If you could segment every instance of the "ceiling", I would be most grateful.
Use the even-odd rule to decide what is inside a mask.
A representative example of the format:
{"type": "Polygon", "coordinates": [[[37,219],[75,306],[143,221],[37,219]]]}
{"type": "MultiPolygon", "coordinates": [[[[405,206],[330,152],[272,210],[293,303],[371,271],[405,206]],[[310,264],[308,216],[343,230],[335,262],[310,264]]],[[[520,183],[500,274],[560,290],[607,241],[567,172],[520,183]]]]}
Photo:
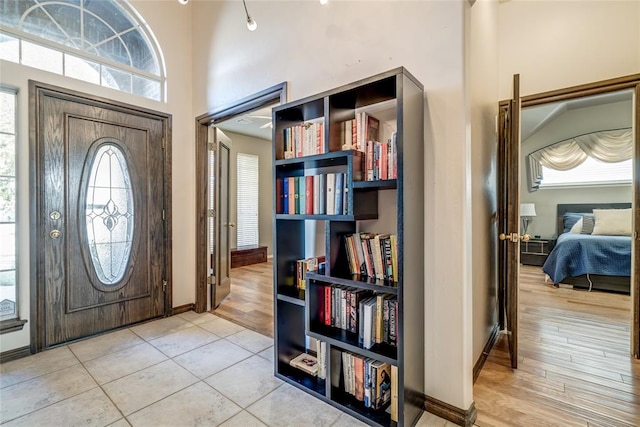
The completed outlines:
{"type": "Polygon", "coordinates": [[[629,89],[605,94],[595,95],[529,107],[523,108],[521,116],[521,140],[524,141],[538,131],[567,111],[624,101],[632,101],[633,91],[629,89]]]}
{"type": "Polygon", "coordinates": [[[243,115],[234,117],[218,124],[215,126],[225,132],[230,132],[271,141],[272,137],[272,129],[270,125],[271,121],[273,105],[247,113],[243,115]]]}

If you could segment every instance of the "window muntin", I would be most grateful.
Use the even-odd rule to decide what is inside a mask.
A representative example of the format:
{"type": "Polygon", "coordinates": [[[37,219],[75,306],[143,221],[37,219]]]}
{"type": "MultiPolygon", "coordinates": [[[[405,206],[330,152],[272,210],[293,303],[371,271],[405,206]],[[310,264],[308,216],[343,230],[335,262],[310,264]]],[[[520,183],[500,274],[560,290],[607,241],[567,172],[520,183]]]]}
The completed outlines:
{"type": "Polygon", "coordinates": [[[0,3],[0,58],[95,83],[156,100],[164,100],[164,65],[161,52],[150,29],[126,1],[102,0],[98,1],[82,0],[7,0],[0,3]],[[53,58],[53,62],[44,61],[45,57],[28,54],[39,49],[45,51],[48,58],[53,58]],[[78,69],[78,60],[87,61],[87,66],[78,69]],[[60,60],[47,50],[57,50],[60,60]]]}
{"type": "Polygon", "coordinates": [[[585,186],[608,185],[630,185],[632,181],[633,167],[633,160],[629,160],[616,163],[606,163],[589,157],[584,162],[577,167],[566,171],[560,171],[542,166],[543,173],[543,177],[540,188],[545,188],[567,186],[585,186]]]}
{"type": "Polygon", "coordinates": [[[257,245],[259,242],[259,187],[259,160],[258,156],[249,154],[237,153],[237,246],[257,245]]]}
{"type": "Polygon", "coordinates": [[[18,286],[16,271],[17,260],[16,233],[16,212],[17,208],[16,187],[16,92],[0,87],[0,240],[2,244],[0,248],[0,320],[14,319],[18,316],[17,303],[18,286]]]}

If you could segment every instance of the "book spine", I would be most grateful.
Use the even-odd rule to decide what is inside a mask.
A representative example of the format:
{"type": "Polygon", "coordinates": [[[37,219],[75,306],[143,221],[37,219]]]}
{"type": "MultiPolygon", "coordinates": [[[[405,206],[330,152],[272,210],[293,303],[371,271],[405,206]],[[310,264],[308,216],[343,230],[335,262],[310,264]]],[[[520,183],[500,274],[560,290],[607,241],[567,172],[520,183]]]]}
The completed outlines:
{"type": "Polygon", "coordinates": [[[323,175],[318,175],[319,183],[319,190],[318,194],[319,200],[319,209],[318,214],[322,215],[326,214],[326,174],[321,174],[323,175]]]}
{"type": "Polygon", "coordinates": [[[389,301],[389,333],[388,342],[393,345],[397,344],[396,343],[396,306],[397,300],[393,299],[389,301]]]}
{"type": "Polygon", "coordinates": [[[314,175],[313,177],[312,175],[313,181],[313,214],[320,214],[320,196],[319,191],[320,182],[319,175],[314,175]]]}
{"type": "Polygon", "coordinates": [[[335,173],[335,189],[334,193],[335,199],[334,203],[335,205],[335,215],[343,215],[343,195],[344,177],[344,173],[335,173]]]}
{"type": "Polygon", "coordinates": [[[281,178],[277,178],[276,181],[276,199],[275,204],[276,202],[275,211],[276,209],[276,214],[281,214],[282,212],[282,199],[283,195],[282,191],[283,179],[281,178]]]}
{"type": "Polygon", "coordinates": [[[298,186],[298,199],[297,214],[305,214],[306,210],[306,183],[305,178],[306,177],[302,176],[297,178],[298,186]]]}
{"type": "Polygon", "coordinates": [[[289,198],[289,206],[288,213],[292,215],[296,213],[295,211],[296,201],[295,194],[296,196],[295,185],[296,177],[290,177],[288,178],[287,178],[289,182],[289,192],[288,190],[289,198]]]}
{"type": "Polygon", "coordinates": [[[383,328],[382,341],[386,343],[390,343],[389,336],[389,327],[390,313],[389,298],[385,298],[383,301],[383,328]]]}
{"type": "Polygon", "coordinates": [[[309,215],[314,214],[314,176],[309,175],[309,176],[304,177],[305,181],[305,207],[306,205],[305,213],[309,215]]]}
{"type": "Polygon", "coordinates": [[[282,194],[283,192],[283,200],[282,213],[284,214],[288,214],[289,212],[289,179],[285,177],[282,181],[283,187],[282,194]]]}
{"type": "Polygon", "coordinates": [[[335,173],[330,173],[326,175],[326,215],[335,215],[335,198],[334,194],[335,190],[335,173]]]}
{"type": "Polygon", "coordinates": [[[324,324],[328,326],[331,326],[332,311],[331,300],[332,286],[325,286],[324,289],[324,302],[325,306],[324,310],[325,310],[324,324]]]}
{"type": "Polygon", "coordinates": [[[374,145],[373,141],[368,141],[366,144],[367,149],[366,150],[366,181],[373,181],[374,177],[373,175],[374,157],[373,158],[374,145]]]}

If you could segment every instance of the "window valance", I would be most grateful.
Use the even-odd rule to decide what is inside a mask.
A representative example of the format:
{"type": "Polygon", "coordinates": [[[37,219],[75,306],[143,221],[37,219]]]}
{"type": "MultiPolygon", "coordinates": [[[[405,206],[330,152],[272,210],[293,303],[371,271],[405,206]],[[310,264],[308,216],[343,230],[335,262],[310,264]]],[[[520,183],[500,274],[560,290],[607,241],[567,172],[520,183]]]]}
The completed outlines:
{"type": "Polygon", "coordinates": [[[608,163],[615,163],[631,159],[633,155],[633,141],[631,128],[599,131],[581,135],[555,143],[528,154],[528,177],[529,191],[537,191],[543,178],[542,166],[552,169],[566,171],[574,168],[580,165],[589,157],[608,163]]]}

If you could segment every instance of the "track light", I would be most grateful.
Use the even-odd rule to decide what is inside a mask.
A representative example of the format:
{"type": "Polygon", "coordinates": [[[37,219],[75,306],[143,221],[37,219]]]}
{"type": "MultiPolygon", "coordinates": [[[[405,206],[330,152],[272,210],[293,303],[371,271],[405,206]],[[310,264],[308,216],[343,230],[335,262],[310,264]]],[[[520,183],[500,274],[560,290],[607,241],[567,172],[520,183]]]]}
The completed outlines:
{"type": "Polygon", "coordinates": [[[251,18],[248,12],[245,0],[243,0],[243,3],[246,15],[247,21],[247,28],[251,31],[255,31],[257,27],[257,25],[256,21],[251,18]]]}
{"type": "Polygon", "coordinates": [[[183,5],[186,5],[187,4],[189,0],[178,0],[179,3],[183,5]]]}

